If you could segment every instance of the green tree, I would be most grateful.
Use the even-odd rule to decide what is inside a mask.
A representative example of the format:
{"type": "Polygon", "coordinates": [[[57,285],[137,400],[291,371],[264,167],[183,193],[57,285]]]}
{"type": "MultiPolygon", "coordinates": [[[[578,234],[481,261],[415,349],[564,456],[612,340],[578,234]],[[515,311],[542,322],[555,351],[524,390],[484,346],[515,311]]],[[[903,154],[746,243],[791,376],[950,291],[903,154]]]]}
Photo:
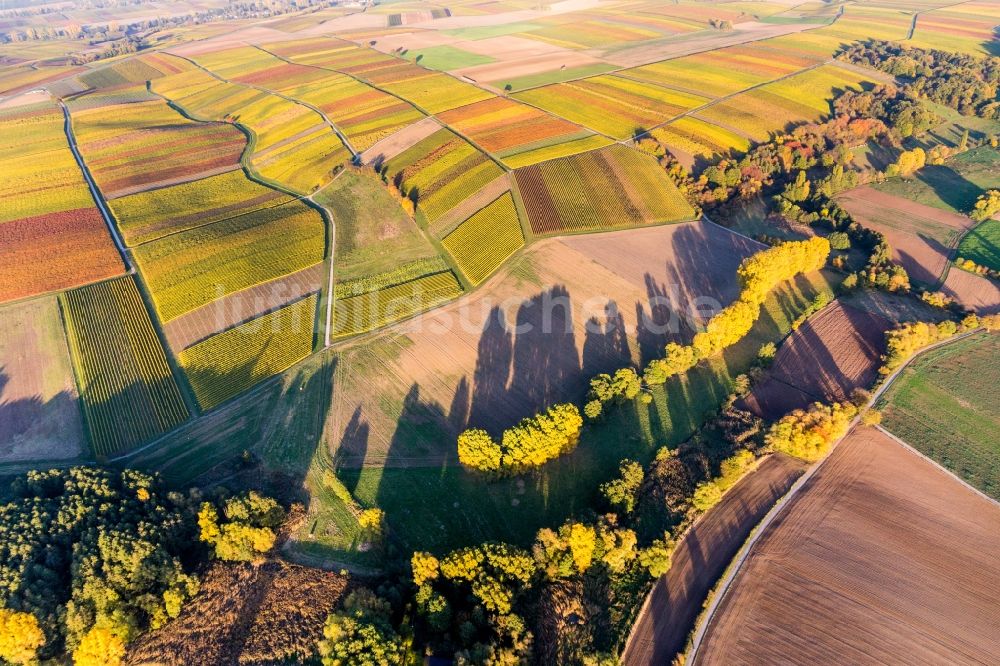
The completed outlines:
{"type": "Polygon", "coordinates": [[[229,561],[252,561],[258,559],[273,548],[276,540],[276,529],[284,519],[284,509],[275,500],[252,491],[224,501],[221,520],[216,506],[209,502],[203,502],[197,517],[201,540],[209,544],[215,557],[229,561]]]}
{"type": "Polygon", "coordinates": [[[370,590],[362,588],[348,595],[341,611],[332,614],[328,617],[323,629],[323,637],[317,645],[324,666],[396,666],[404,663],[407,651],[402,641],[390,623],[390,609],[388,604],[374,595],[370,590]]]}
{"type": "Polygon", "coordinates": [[[631,460],[625,459],[620,462],[618,476],[611,480],[601,485],[601,493],[614,509],[628,515],[634,510],[637,500],[637,495],[644,479],[644,470],[641,464],[631,460]]]}

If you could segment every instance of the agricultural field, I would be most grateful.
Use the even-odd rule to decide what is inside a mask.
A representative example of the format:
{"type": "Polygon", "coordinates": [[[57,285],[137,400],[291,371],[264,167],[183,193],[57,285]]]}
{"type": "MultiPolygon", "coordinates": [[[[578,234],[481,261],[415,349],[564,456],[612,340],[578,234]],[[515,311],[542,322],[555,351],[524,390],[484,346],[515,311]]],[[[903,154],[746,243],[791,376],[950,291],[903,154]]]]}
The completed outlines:
{"type": "Polygon", "coordinates": [[[984,0],[969,2],[921,13],[917,18],[912,40],[914,45],[929,48],[944,49],[978,55],[987,54],[996,55],[1000,47],[1000,39],[997,35],[995,29],[1000,17],[995,4],[984,0]]]}
{"type": "Polygon", "coordinates": [[[830,103],[839,91],[850,89],[859,90],[875,81],[875,78],[833,65],[824,65],[737,95],[698,111],[695,115],[700,118],[740,133],[756,141],[766,141],[772,133],[782,131],[790,125],[810,121],[818,121],[830,115],[831,111],[830,103]]]}
{"type": "Polygon", "coordinates": [[[148,285],[159,319],[165,323],[201,306],[227,295],[289,274],[323,261],[325,254],[324,230],[317,210],[298,201],[292,202],[168,235],[134,248],[134,258],[148,285]]]}
{"type": "Polygon", "coordinates": [[[983,266],[992,270],[1000,271],[1000,220],[991,219],[979,224],[964,237],[957,248],[956,257],[971,260],[978,265],[983,266]]]}
{"type": "Polygon", "coordinates": [[[804,408],[815,401],[825,403],[848,400],[855,389],[869,390],[875,382],[885,348],[885,332],[894,326],[892,322],[876,314],[847,305],[838,300],[807,320],[783,342],[768,372],[755,385],[739,406],[772,422],[792,410],[804,408]]]}
{"type": "Polygon", "coordinates": [[[139,445],[171,429],[187,419],[189,413],[133,277],[124,277],[67,292],[60,296],[87,428],[93,453],[102,458],[117,454],[139,445]]]}
{"type": "Polygon", "coordinates": [[[624,146],[616,145],[599,150],[518,169],[515,173],[518,191],[526,209],[532,232],[542,234],[600,229],[678,221],[693,216],[693,211],[673,184],[652,158],[624,146]]]}
{"type": "Polygon", "coordinates": [[[169,185],[186,182],[237,169],[246,143],[244,135],[233,126],[221,123],[202,123],[185,119],[161,100],[77,109],[70,105],[73,127],[80,149],[90,172],[106,198],[114,198],[169,185]]]}
{"type": "Polygon", "coordinates": [[[384,172],[403,194],[416,203],[416,208],[431,223],[502,174],[502,168],[460,137],[444,128],[418,142],[383,165],[384,172]]]}
{"type": "Polygon", "coordinates": [[[333,318],[333,334],[335,338],[348,337],[372,330],[419,313],[449,300],[462,293],[462,287],[452,272],[429,262],[415,262],[393,272],[376,276],[385,283],[357,294],[356,289],[362,282],[337,285],[343,288],[343,296],[335,300],[333,318]],[[413,277],[414,272],[424,273],[413,277]]]}
{"type": "Polygon", "coordinates": [[[126,60],[120,61],[106,67],[82,74],[77,78],[88,88],[110,88],[132,84],[138,84],[165,76],[182,72],[190,69],[191,65],[185,62],[156,53],[151,53],[126,60]]]}
{"type": "MultiPolygon", "coordinates": [[[[644,460],[656,446],[682,442],[699,423],[703,413],[721,402],[733,378],[750,362],[764,340],[788,330],[785,306],[791,314],[827,286],[817,275],[787,287],[765,305],[767,313],[743,347],[655,393],[654,407],[626,411],[586,437],[574,453],[551,464],[534,480],[509,479],[486,488],[454,461],[453,436],[464,427],[475,425],[497,432],[541,405],[581,395],[588,377],[601,370],[621,366],[630,356],[662,353],[663,336],[653,320],[671,330],[660,307],[653,315],[647,305],[653,297],[643,275],[652,273],[655,286],[679,273],[693,278],[675,298],[678,319],[689,316],[687,293],[735,293],[736,284],[683,269],[693,258],[713,251],[719,276],[738,261],[741,241],[723,230],[706,229],[709,238],[699,238],[699,229],[686,226],[648,229],[630,234],[615,232],[622,246],[600,237],[580,237],[534,245],[502,270],[510,278],[490,280],[485,297],[489,303],[512,303],[509,314],[462,301],[387,331],[363,345],[353,345],[339,354],[334,390],[353,397],[336,401],[330,416],[328,447],[314,462],[319,490],[323,470],[334,471],[363,506],[382,506],[403,540],[439,550],[492,537],[525,544],[539,526],[558,522],[626,456],[644,460]],[[567,285],[573,325],[565,329],[563,307],[553,309],[554,336],[538,331],[546,302],[560,303],[566,294],[543,284],[567,285]],[[679,230],[673,242],[674,261],[663,267],[663,244],[652,244],[650,234],[665,234],[679,230]],[[623,333],[646,317],[637,339],[623,333]],[[476,313],[471,327],[461,315],[464,310],[476,313]]],[[[308,522],[318,535],[332,529],[332,536],[317,543],[302,530],[294,550],[319,554],[332,548],[338,558],[366,558],[337,531],[344,521],[336,499],[326,497],[308,522]]],[[[677,323],[679,332],[691,330],[677,323]]]]}
{"type": "Polygon", "coordinates": [[[682,651],[704,601],[712,587],[755,526],[805,470],[803,462],[779,453],[765,459],[757,470],[739,483],[685,536],[675,555],[669,572],[658,579],[622,653],[622,664],[664,664],[682,651]]]}
{"type": "Polygon", "coordinates": [[[527,105],[518,103],[506,98],[498,97],[439,114],[438,119],[469,139],[485,151],[494,155],[504,161],[508,157],[515,157],[529,150],[537,156],[545,154],[538,152],[537,148],[555,148],[567,143],[574,143],[582,150],[586,150],[592,133],[578,126],[527,105]]]}
{"type": "Polygon", "coordinates": [[[685,116],[653,130],[649,134],[690,168],[698,158],[706,159],[716,155],[726,154],[731,152],[744,153],[750,148],[751,142],[744,136],[728,129],[707,122],[691,116],[685,116]]]}
{"type": "Polygon", "coordinates": [[[56,297],[48,296],[27,302],[0,306],[0,319],[2,330],[0,337],[0,462],[71,459],[82,456],[86,449],[79,401],[67,342],[56,297]]]}
{"type": "Polygon", "coordinates": [[[72,287],[123,274],[123,263],[69,146],[62,110],[50,101],[25,108],[0,111],[0,169],[4,174],[0,189],[3,206],[0,210],[0,303],[38,294],[72,287]]]}
{"type": "Polygon", "coordinates": [[[911,177],[889,179],[874,186],[879,191],[924,205],[955,213],[965,214],[971,211],[978,197],[988,189],[1000,188],[1000,150],[985,145],[956,155],[943,165],[927,165],[911,177]]]}
{"type": "Polygon", "coordinates": [[[317,297],[313,295],[213,336],[189,347],[178,355],[178,362],[184,370],[202,410],[208,410],[249,389],[261,381],[281,372],[311,353],[314,341],[317,297]]]}
{"type": "Polygon", "coordinates": [[[321,114],[308,107],[275,94],[244,85],[221,80],[200,69],[158,79],[152,83],[151,89],[180,107],[188,114],[201,120],[236,122],[251,134],[250,165],[264,177],[298,193],[310,193],[327,183],[338,169],[350,158],[350,152],[321,114]]]}
{"type": "Polygon", "coordinates": [[[860,223],[885,234],[894,254],[894,258],[906,269],[912,281],[932,286],[938,282],[953,255],[953,247],[959,236],[973,226],[973,222],[965,216],[920,203],[914,199],[897,196],[886,192],[887,188],[880,186],[858,188],[839,195],[836,200],[860,223]]]}
{"type": "Polygon", "coordinates": [[[714,97],[726,96],[792,74],[817,63],[818,59],[792,50],[770,45],[772,41],[768,41],[730,47],[682,57],[626,70],[620,75],[714,97]]]}
{"type": "Polygon", "coordinates": [[[1000,450],[995,433],[1000,423],[1000,403],[997,399],[995,370],[997,354],[1000,350],[1000,335],[980,333],[935,349],[919,357],[905,369],[880,402],[884,427],[924,454],[935,460],[972,485],[995,498],[1000,499],[1000,450]]]}
{"type": "Polygon", "coordinates": [[[507,192],[463,222],[443,239],[442,245],[454,258],[460,270],[473,285],[479,284],[516,251],[524,245],[524,237],[512,195],[507,192]]]}
{"type": "Polygon", "coordinates": [[[33,88],[64,77],[70,74],[82,71],[82,68],[70,66],[57,66],[39,67],[32,65],[24,65],[26,66],[5,68],[0,72],[0,94],[5,95],[33,88]]]}
{"type": "Polygon", "coordinates": [[[615,75],[601,75],[596,77],[528,90],[514,95],[518,99],[616,139],[627,139],[711,101],[702,95],[674,90],[658,85],[630,79],[615,75]]]}
{"type": "Polygon", "coordinates": [[[386,272],[408,262],[435,257],[439,254],[415,222],[377,176],[367,169],[347,168],[338,178],[316,195],[315,201],[329,210],[335,222],[336,232],[334,271],[337,280],[351,280],[386,272]]]}
{"type": "Polygon", "coordinates": [[[780,518],[763,531],[712,618],[694,664],[735,663],[769,663],[785,660],[788,654],[810,654],[817,662],[829,660],[928,663],[953,661],[959,653],[970,662],[991,663],[1000,658],[994,611],[1000,588],[1000,566],[992,554],[1000,545],[1000,509],[947,474],[875,429],[858,427],[841,443],[804,489],[792,498],[780,518]]]}
{"type": "Polygon", "coordinates": [[[293,200],[287,194],[262,186],[248,179],[242,170],[235,170],[218,175],[177,185],[147,191],[111,200],[109,204],[126,243],[132,246],[154,241],[161,237],[284,204],[293,200]]]}

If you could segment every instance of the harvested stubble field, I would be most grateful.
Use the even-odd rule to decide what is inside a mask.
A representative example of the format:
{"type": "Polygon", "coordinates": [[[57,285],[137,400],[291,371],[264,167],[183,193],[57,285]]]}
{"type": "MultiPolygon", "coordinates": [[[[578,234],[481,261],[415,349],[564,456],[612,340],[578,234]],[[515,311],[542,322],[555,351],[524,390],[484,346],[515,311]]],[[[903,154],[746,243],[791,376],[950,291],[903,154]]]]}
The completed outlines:
{"type": "Polygon", "coordinates": [[[247,563],[215,563],[205,575],[199,594],[185,606],[179,617],[161,629],[149,632],[130,644],[124,663],[134,666],[187,666],[191,664],[237,664],[256,665],[282,663],[314,655],[327,615],[335,610],[348,588],[347,579],[334,573],[288,563],[277,559],[259,565],[247,563]]]}
{"type": "Polygon", "coordinates": [[[1000,351],[1000,335],[978,334],[930,351],[906,368],[882,400],[884,426],[909,444],[940,463],[971,484],[1000,500],[1000,447],[996,435],[1000,426],[1000,402],[997,391],[996,360],[1000,351]]]}
{"type": "Polygon", "coordinates": [[[758,540],[711,621],[695,664],[764,663],[812,664],[839,661],[847,663],[996,663],[1000,658],[1000,619],[996,612],[996,600],[1000,594],[1000,508],[964,487],[952,477],[874,429],[859,427],[850,434],[758,540]]]}
{"type": "Polygon", "coordinates": [[[188,412],[133,277],[124,277],[68,292],[60,296],[82,401],[84,417],[94,454],[107,456],[129,449],[176,426],[188,417],[188,412]]]}
{"type": "Polygon", "coordinates": [[[86,448],[76,387],[69,352],[56,298],[51,296],[0,308],[0,458],[0,462],[69,459],[81,455],[86,448]]]}
{"type": "Polygon", "coordinates": [[[667,329],[674,327],[679,337],[688,334],[697,296],[711,297],[724,304],[736,297],[735,270],[741,260],[760,247],[723,229],[702,222],[633,231],[545,240],[532,246],[494,277],[483,290],[412,321],[389,329],[373,341],[349,346],[342,354],[341,374],[345,392],[332,412],[332,443],[343,439],[337,454],[349,465],[384,462],[386,457],[419,458],[422,453],[435,457],[452,450],[448,438],[456,433],[443,417],[414,430],[392,435],[399,414],[383,406],[403,403],[407,390],[417,386],[421,402],[446,406],[470,397],[456,398],[464,391],[472,391],[472,420],[492,428],[506,427],[544,402],[578,394],[591,374],[657,353],[669,337],[667,329]],[[572,312],[554,306],[558,335],[545,335],[538,329],[515,338],[507,327],[541,321],[543,304],[564,293],[572,312]],[[355,411],[370,425],[371,435],[362,447],[344,436],[355,411]],[[649,300],[656,294],[663,298],[655,312],[650,311],[649,300]],[[353,399],[351,386],[368,387],[353,399]],[[506,313],[491,304],[509,303],[506,313]],[[640,322],[646,330],[635,336],[640,322]],[[466,312],[470,321],[458,320],[466,312]]]}
{"type": "Polygon", "coordinates": [[[725,304],[737,291],[733,273],[744,241],[726,232],[683,225],[595,237],[548,240],[532,247],[471,296],[338,352],[325,440],[313,458],[309,486],[323,498],[309,514],[309,530],[300,530],[294,545],[296,551],[346,561],[367,561],[351,535],[356,533],[341,501],[325,488],[323,478],[334,472],[362,505],[383,507],[394,532],[407,546],[438,551],[495,538],[527,546],[540,526],[555,524],[588,503],[593,488],[608,478],[623,457],[646,461],[659,446],[680,444],[725,399],[737,374],[747,371],[762,343],[779,339],[816,294],[830,291],[823,276],[813,275],[782,287],[766,303],[760,320],[746,339],[723,355],[654,391],[652,405],[628,405],[587,431],[576,451],[547,465],[535,478],[504,480],[484,488],[480,478],[464,470],[454,459],[454,437],[467,426],[484,426],[494,434],[545,404],[582,398],[589,376],[661,354],[674,316],[678,339],[689,339],[687,288],[725,304]],[[728,262],[728,278],[706,274],[705,265],[716,267],[728,262]],[[682,294],[672,295],[668,285],[684,276],[682,294]],[[620,253],[611,251],[612,239],[629,239],[620,253]],[[553,335],[542,333],[546,312],[551,314],[553,335]],[[595,250],[570,246],[584,240],[598,244],[595,250]],[[652,314],[649,302],[657,294],[665,298],[652,314]],[[663,269],[664,255],[675,259],[663,269]]]}
{"type": "Polygon", "coordinates": [[[606,148],[518,169],[515,174],[518,189],[525,206],[532,230],[537,234],[549,234],[564,231],[579,231],[678,221],[693,216],[693,211],[673,183],[653,158],[621,145],[614,145],[606,148]]]}
{"type": "Polygon", "coordinates": [[[728,490],[722,501],[714,507],[693,526],[675,550],[669,571],[656,582],[620,658],[623,666],[651,666],[668,663],[682,650],[707,595],[755,526],[804,471],[806,466],[802,461],[780,454],[775,454],[762,461],[757,469],[728,490]]]}
{"type": "Polygon", "coordinates": [[[869,389],[876,379],[881,357],[885,350],[885,331],[892,328],[892,322],[878,315],[836,301],[821,312],[810,318],[784,341],[766,377],[756,384],[741,406],[771,422],[793,410],[806,407],[811,403],[847,400],[855,388],[869,389]]]}

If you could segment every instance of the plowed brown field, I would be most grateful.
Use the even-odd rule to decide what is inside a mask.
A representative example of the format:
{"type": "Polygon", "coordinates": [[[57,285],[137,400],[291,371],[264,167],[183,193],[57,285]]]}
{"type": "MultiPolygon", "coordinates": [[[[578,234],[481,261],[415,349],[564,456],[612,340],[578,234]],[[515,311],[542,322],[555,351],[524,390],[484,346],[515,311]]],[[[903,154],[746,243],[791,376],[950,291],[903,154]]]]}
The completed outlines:
{"type": "Polygon", "coordinates": [[[855,388],[869,388],[876,378],[881,355],[885,350],[885,331],[892,327],[892,322],[875,314],[841,304],[838,300],[811,318],[789,337],[781,347],[766,378],[755,386],[750,395],[743,400],[741,406],[768,420],[775,420],[791,410],[804,407],[814,401],[846,400],[855,388]]]}
{"type": "Polygon", "coordinates": [[[877,430],[859,427],[843,442],[758,540],[711,622],[695,664],[1000,664],[1000,557],[1000,508],[877,430]]]}
{"type": "Polygon", "coordinates": [[[687,534],[675,550],[670,570],[657,581],[636,623],[622,656],[624,666],[666,665],[681,650],[708,593],[742,545],[753,528],[804,471],[805,463],[777,453],[761,463],[760,467],[733,487],[687,534]]]}

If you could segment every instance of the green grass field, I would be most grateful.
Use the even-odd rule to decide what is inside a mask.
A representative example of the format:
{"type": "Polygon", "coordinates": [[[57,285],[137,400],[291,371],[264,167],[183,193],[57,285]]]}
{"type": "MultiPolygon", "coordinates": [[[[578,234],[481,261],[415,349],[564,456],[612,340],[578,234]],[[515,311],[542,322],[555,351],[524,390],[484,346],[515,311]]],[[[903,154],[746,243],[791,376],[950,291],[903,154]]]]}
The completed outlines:
{"type": "Polygon", "coordinates": [[[382,273],[412,261],[437,256],[437,251],[377,176],[372,171],[349,168],[339,175],[332,183],[317,194],[314,200],[329,210],[335,222],[336,234],[336,251],[335,272],[337,280],[347,280],[382,273]]]}
{"type": "Polygon", "coordinates": [[[474,53],[448,45],[442,45],[422,49],[412,50],[405,53],[404,57],[430,69],[445,71],[495,62],[494,58],[474,53]]]}
{"type": "Polygon", "coordinates": [[[927,166],[909,178],[894,178],[873,186],[878,190],[951,212],[966,213],[970,211],[976,200],[985,190],[1000,187],[1000,151],[986,145],[958,155],[943,165],[927,166]]]}
{"type": "Polygon", "coordinates": [[[926,455],[934,459],[971,484],[1000,500],[1000,446],[996,434],[1000,428],[1000,396],[995,389],[1000,376],[996,362],[1000,349],[1000,335],[984,333],[969,337],[929,352],[907,367],[883,399],[883,426],[926,455]]]}
{"type": "Polygon", "coordinates": [[[1000,270],[1000,221],[991,219],[979,224],[964,237],[959,245],[957,255],[959,257],[972,260],[976,264],[995,270],[1000,270]]]}

